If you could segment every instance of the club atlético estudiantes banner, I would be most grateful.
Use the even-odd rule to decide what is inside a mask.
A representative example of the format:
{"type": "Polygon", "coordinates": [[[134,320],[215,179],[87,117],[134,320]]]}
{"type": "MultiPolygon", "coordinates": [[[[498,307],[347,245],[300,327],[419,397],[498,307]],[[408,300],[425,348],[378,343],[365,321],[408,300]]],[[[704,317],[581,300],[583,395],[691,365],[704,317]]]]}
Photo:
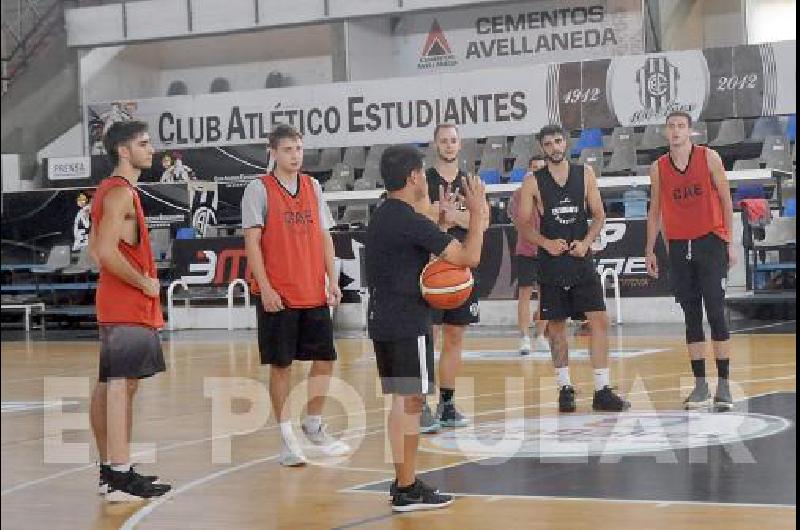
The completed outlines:
{"type": "Polygon", "coordinates": [[[663,123],[667,113],[674,109],[686,110],[696,119],[708,120],[796,113],[796,41],[767,44],[629,56],[558,64],[543,64],[438,75],[434,77],[412,77],[237,92],[87,104],[89,153],[102,154],[101,135],[114,120],[139,119],[148,122],[156,149],[168,150],[245,145],[263,146],[270,130],[276,123],[292,123],[305,134],[306,146],[316,148],[428,142],[437,123],[448,122],[459,124],[464,138],[529,134],[549,123],[560,123],[570,129],[657,124],[663,123]]]}

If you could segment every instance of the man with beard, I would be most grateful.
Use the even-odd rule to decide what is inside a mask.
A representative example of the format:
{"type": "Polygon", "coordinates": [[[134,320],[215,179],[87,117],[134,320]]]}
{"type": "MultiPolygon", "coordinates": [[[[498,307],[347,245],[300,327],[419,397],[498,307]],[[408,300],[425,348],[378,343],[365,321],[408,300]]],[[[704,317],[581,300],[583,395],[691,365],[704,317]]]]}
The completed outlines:
{"type": "Polygon", "coordinates": [[[546,166],[535,172],[535,178],[525,179],[520,196],[519,218],[529,219],[534,207],[538,208],[541,219],[539,230],[530,224],[519,224],[520,236],[539,247],[539,273],[542,319],[548,321],[548,335],[559,391],[559,412],[572,412],[576,410],[575,392],[569,376],[566,318],[578,318],[585,314],[590,329],[589,350],[594,373],[593,409],[600,411],[622,411],[630,408],[630,403],[619,397],[611,388],[608,364],[608,321],[601,282],[590,255],[591,244],[599,235],[605,222],[605,214],[595,174],[589,166],[570,164],[566,157],[568,146],[564,130],[559,125],[548,125],[539,132],[538,139],[545,155],[546,166]]]}

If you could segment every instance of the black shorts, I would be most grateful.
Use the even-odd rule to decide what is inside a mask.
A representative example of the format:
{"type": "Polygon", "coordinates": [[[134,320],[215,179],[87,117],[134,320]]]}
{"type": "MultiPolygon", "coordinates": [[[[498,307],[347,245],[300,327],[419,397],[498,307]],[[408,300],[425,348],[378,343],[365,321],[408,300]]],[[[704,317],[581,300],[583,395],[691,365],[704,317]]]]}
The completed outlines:
{"type": "Polygon", "coordinates": [[[669,245],[670,281],[673,293],[678,303],[694,301],[702,299],[709,303],[724,303],[728,271],[728,259],[727,243],[715,234],[709,234],[703,237],[691,241],[685,240],[672,240],[669,245]],[[688,251],[691,243],[691,253],[688,251]]]}
{"type": "Polygon", "coordinates": [[[516,258],[516,274],[518,282],[518,287],[531,287],[536,285],[538,281],[538,261],[536,257],[517,255],[516,258]]]}
{"type": "Polygon", "coordinates": [[[589,275],[583,283],[567,287],[548,284],[540,284],[540,314],[542,320],[553,321],[558,321],[570,318],[577,320],[585,320],[585,313],[605,311],[606,309],[600,277],[596,273],[589,275]]]}
{"type": "Polygon", "coordinates": [[[146,326],[122,324],[118,325],[99,325],[99,332],[101,343],[98,380],[104,383],[111,379],[123,378],[128,379],[139,379],[148,377],[164,371],[166,367],[158,330],[146,326]]]}
{"type": "Polygon", "coordinates": [[[293,360],[306,361],[333,361],[337,358],[333,338],[333,326],[329,306],[296,309],[288,308],[273,313],[265,312],[258,296],[255,301],[257,317],[259,347],[261,364],[275,365],[281,367],[290,366],[293,360]]]}
{"type": "Polygon", "coordinates": [[[474,280],[473,288],[469,297],[462,305],[454,309],[443,310],[435,309],[431,310],[432,324],[437,325],[444,324],[458,326],[464,326],[480,322],[480,314],[478,294],[477,290],[478,278],[475,270],[473,268],[472,272],[474,280]]]}
{"type": "Polygon", "coordinates": [[[378,372],[381,379],[382,393],[387,394],[411,395],[430,394],[435,392],[434,367],[434,356],[432,340],[430,336],[420,336],[415,338],[403,339],[388,341],[373,340],[378,372]]]}

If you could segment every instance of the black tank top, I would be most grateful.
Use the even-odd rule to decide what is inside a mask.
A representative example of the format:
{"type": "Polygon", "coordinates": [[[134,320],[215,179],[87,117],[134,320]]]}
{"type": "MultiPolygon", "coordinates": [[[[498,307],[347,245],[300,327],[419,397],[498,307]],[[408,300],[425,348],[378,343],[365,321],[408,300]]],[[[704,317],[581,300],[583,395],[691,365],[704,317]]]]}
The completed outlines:
{"type": "MultiPolygon", "coordinates": [[[[463,180],[467,175],[459,169],[456,178],[452,183],[448,183],[441,175],[435,167],[431,167],[426,170],[426,176],[428,187],[430,202],[436,202],[440,200],[439,193],[439,186],[447,188],[449,185],[449,191],[463,196],[463,180]]],[[[459,226],[452,226],[447,232],[461,242],[466,241],[467,230],[459,226]]]]}
{"type": "MultiPolygon", "coordinates": [[[[563,187],[556,183],[548,168],[544,167],[535,173],[543,208],[543,215],[541,219],[540,233],[548,239],[564,239],[568,244],[585,238],[588,232],[588,214],[586,206],[584,166],[569,164],[567,183],[563,187]]],[[[542,249],[539,253],[540,279],[541,283],[550,285],[569,286],[584,282],[593,271],[593,263],[589,253],[583,258],[577,258],[567,254],[560,256],[552,256],[546,251],[542,249]]]]}

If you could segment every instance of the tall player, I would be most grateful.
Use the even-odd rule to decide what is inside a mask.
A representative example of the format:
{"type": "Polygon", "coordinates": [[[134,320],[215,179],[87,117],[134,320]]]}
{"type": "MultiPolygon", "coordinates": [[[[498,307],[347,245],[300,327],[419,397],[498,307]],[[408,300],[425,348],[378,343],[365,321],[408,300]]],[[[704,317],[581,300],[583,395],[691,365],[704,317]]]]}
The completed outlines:
{"type": "Polygon", "coordinates": [[[566,156],[568,147],[566,134],[559,125],[547,125],[537,135],[545,156],[546,166],[535,173],[533,178],[524,180],[520,197],[519,218],[529,219],[534,207],[538,208],[541,219],[539,231],[530,224],[519,224],[520,236],[538,246],[541,318],[548,321],[548,336],[559,389],[559,410],[564,413],[576,411],[575,392],[569,375],[566,318],[586,316],[590,328],[589,350],[594,373],[593,409],[600,411],[623,411],[631,406],[611,389],[608,362],[608,321],[601,282],[590,255],[591,244],[599,235],[605,222],[605,212],[596,178],[590,166],[570,164],[566,156]]]}
{"type": "Polygon", "coordinates": [[[92,201],[89,253],[99,265],[100,272],[96,298],[96,307],[101,343],[98,381],[91,399],[91,423],[101,460],[100,473],[100,490],[110,502],[136,501],[163,495],[171,488],[167,485],[154,483],[156,477],[139,475],[131,465],[130,444],[133,419],[133,402],[140,380],[166,370],[158,332],[164,323],[160,302],[160,287],[152,254],[148,230],[136,186],[142,170],[152,167],[153,150],[146,124],[138,121],[112,123],[104,137],[104,148],[114,167],[112,175],[101,182],[92,201]]]}
{"type": "Polygon", "coordinates": [[[462,187],[467,207],[471,214],[466,237],[463,243],[444,232],[426,216],[418,211],[419,205],[428,203],[428,187],[423,167],[423,155],[414,146],[393,146],[386,149],[381,158],[381,174],[389,196],[375,211],[368,226],[365,245],[367,283],[369,287],[368,332],[373,342],[383,393],[393,395],[388,421],[388,432],[397,481],[391,486],[392,510],[400,512],[438,508],[452,504],[452,496],[443,495],[416,478],[416,457],[419,440],[420,417],[425,395],[432,390],[434,383],[430,309],[422,297],[419,286],[419,277],[432,254],[458,266],[475,266],[479,263],[484,232],[488,224],[488,208],[485,197],[485,188],[477,177],[469,177],[462,187]]]}
{"type": "Polygon", "coordinates": [[[720,411],[731,410],[732,404],[729,381],[730,336],[724,312],[724,302],[728,268],[734,264],[735,258],[731,245],[733,210],[729,185],[721,157],[714,150],[691,143],[692,117],[684,112],[671,112],[666,121],[669,151],[650,166],[651,192],[645,253],[647,269],[651,276],[658,277],[659,271],[654,249],[658,233],[662,225],[668,244],[671,282],[676,299],[684,311],[687,344],[696,385],[684,402],[687,409],[701,408],[710,405],[711,398],[705,372],[706,345],[703,324],[703,305],[710,325],[718,376],[718,383],[714,399],[715,408],[720,411]]]}
{"type": "MultiPolygon", "coordinates": [[[[480,322],[477,289],[473,289],[471,296],[460,307],[450,310],[437,310],[433,312],[434,340],[437,344],[440,335],[443,339],[439,368],[440,396],[435,416],[431,411],[426,401],[421,418],[421,431],[425,433],[437,432],[440,427],[465,427],[470,423],[456,407],[454,400],[456,379],[460,369],[464,335],[468,325],[480,322]]],[[[427,169],[426,176],[430,201],[430,217],[436,221],[441,229],[461,241],[465,240],[470,221],[470,213],[467,209],[450,207],[453,198],[463,195],[463,184],[466,174],[460,170],[458,156],[461,149],[461,140],[456,124],[444,123],[436,126],[434,133],[436,158],[433,166],[427,169]],[[440,190],[448,196],[440,197],[440,190]]],[[[477,282],[477,274],[473,269],[473,276],[477,282]]]]}
{"type": "Polygon", "coordinates": [[[301,429],[308,441],[327,455],[343,455],[350,449],[347,445],[330,437],[322,420],[322,412],[336,356],[333,338],[333,328],[329,306],[336,306],[342,298],[335,272],[333,243],[329,230],[334,223],[317,180],[300,172],[303,155],[302,135],[290,125],[276,125],[269,135],[269,153],[276,166],[272,172],[250,182],[245,190],[242,201],[242,213],[247,259],[253,274],[253,292],[259,295],[256,302],[259,347],[261,363],[270,366],[269,394],[280,430],[282,446],[279,462],[285,466],[302,466],[308,462],[294,432],[285,406],[290,390],[292,361],[313,361],[309,375],[307,415],[301,429]]]}

